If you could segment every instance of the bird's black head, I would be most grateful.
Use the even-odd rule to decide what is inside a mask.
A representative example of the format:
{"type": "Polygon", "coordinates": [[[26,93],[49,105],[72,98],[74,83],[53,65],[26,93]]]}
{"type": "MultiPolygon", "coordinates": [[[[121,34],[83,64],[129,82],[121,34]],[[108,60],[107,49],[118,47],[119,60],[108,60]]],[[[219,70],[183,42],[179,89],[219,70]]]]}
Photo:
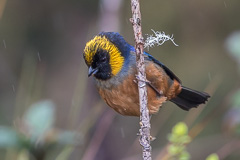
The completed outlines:
{"type": "Polygon", "coordinates": [[[88,76],[91,76],[93,73],[94,75],[97,79],[106,80],[110,78],[111,78],[111,72],[110,57],[108,52],[104,50],[98,50],[96,54],[94,55],[92,64],[91,65],[89,68],[89,71],[88,76]]]}
{"type": "Polygon", "coordinates": [[[124,64],[127,60],[130,52],[130,46],[123,38],[119,33],[113,32],[101,32],[100,34],[96,36],[86,44],[86,46],[84,50],[84,54],[83,54],[85,61],[89,68],[89,76],[93,75],[98,79],[103,80],[107,80],[116,75],[120,72],[124,64]]]}

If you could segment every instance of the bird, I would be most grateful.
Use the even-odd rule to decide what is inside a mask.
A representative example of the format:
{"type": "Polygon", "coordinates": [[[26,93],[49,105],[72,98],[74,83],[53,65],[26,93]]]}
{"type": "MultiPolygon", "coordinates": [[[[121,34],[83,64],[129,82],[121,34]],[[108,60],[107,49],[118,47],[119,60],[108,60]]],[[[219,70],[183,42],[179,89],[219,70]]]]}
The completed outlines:
{"type": "MultiPolygon", "coordinates": [[[[100,96],[107,104],[109,106],[122,115],[129,116],[140,116],[140,112],[138,90],[137,80],[136,73],[137,75],[136,61],[135,48],[127,42],[125,40],[118,32],[101,32],[87,42],[83,52],[83,57],[88,68],[88,77],[93,76],[95,81],[95,84],[100,96]]],[[[143,52],[145,66],[148,101],[149,115],[157,114],[163,103],[170,101],[174,103],[182,109],[187,111],[193,108],[197,108],[200,104],[204,104],[208,99],[210,97],[208,93],[195,90],[183,86],[179,78],[168,68],[162,63],[146,52],[143,52]]]]}

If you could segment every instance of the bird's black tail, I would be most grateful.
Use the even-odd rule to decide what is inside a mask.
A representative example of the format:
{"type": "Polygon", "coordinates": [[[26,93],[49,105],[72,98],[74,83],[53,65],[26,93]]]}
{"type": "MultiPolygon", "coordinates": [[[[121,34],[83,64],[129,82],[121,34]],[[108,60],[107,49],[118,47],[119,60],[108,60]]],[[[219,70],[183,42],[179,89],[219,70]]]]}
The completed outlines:
{"type": "Polygon", "coordinates": [[[174,103],[184,110],[188,110],[194,107],[196,108],[198,105],[203,104],[207,101],[209,97],[210,97],[208,93],[196,91],[186,87],[182,87],[182,89],[180,93],[177,97],[170,100],[170,101],[174,103]]]}

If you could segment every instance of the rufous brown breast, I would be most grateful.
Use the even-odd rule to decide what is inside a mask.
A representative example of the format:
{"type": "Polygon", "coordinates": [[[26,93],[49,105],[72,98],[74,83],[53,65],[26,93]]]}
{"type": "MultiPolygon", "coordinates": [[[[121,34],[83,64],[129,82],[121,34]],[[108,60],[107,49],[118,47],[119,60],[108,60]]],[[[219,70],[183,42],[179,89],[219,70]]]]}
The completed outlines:
{"type": "MultiPolygon", "coordinates": [[[[136,81],[136,67],[133,72],[135,72],[130,74],[118,85],[111,87],[111,89],[102,88],[98,88],[99,94],[106,102],[109,106],[119,113],[123,115],[134,116],[140,116],[138,88],[136,81]]],[[[146,61],[146,75],[147,79],[151,84],[156,89],[162,94],[160,95],[151,87],[148,84],[147,88],[148,100],[148,106],[150,114],[154,114],[158,112],[160,107],[162,106],[162,103],[175,97],[181,92],[181,85],[178,81],[170,79],[170,78],[160,66],[150,61],[146,61]]]]}

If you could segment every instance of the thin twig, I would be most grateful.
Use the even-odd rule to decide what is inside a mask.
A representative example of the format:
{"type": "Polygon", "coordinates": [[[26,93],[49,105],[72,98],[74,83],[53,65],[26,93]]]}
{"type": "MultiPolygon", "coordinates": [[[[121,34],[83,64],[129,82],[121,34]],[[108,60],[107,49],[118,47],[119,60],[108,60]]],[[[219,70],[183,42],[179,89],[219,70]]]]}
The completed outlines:
{"type": "Polygon", "coordinates": [[[92,139],[89,145],[84,154],[82,159],[85,160],[90,160],[95,159],[96,156],[98,151],[100,150],[101,144],[103,141],[109,128],[111,125],[114,118],[115,114],[112,113],[115,113],[110,111],[106,113],[105,113],[102,120],[100,122],[92,139]]]}
{"type": "Polygon", "coordinates": [[[234,152],[238,150],[239,150],[240,146],[240,141],[236,139],[234,139],[224,145],[216,152],[219,157],[219,159],[225,159],[234,152]]]}
{"type": "Polygon", "coordinates": [[[140,110],[140,131],[139,129],[140,135],[140,139],[139,141],[142,147],[143,155],[142,155],[144,160],[151,160],[151,149],[150,140],[151,142],[150,133],[150,129],[151,127],[150,122],[149,111],[147,107],[147,96],[146,79],[145,68],[143,52],[144,44],[141,27],[141,17],[139,0],[131,0],[132,16],[133,17],[129,20],[132,22],[135,40],[136,60],[137,69],[138,83],[139,98],[140,110]]]}

